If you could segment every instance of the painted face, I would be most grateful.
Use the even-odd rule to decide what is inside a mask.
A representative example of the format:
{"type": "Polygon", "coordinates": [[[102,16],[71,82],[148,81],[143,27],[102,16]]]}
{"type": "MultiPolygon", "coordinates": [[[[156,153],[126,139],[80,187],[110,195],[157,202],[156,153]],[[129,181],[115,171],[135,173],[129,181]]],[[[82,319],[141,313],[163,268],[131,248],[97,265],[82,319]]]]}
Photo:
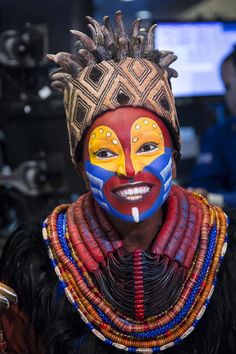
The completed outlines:
{"type": "Polygon", "coordinates": [[[156,115],[145,109],[127,107],[119,108],[114,111],[109,111],[100,116],[92,125],[86,135],[84,145],[83,155],[86,173],[89,180],[91,189],[95,199],[104,210],[113,215],[125,221],[134,222],[139,222],[151,217],[154,213],[165,201],[169,193],[172,183],[172,155],[171,140],[167,129],[162,121],[156,115]]]}

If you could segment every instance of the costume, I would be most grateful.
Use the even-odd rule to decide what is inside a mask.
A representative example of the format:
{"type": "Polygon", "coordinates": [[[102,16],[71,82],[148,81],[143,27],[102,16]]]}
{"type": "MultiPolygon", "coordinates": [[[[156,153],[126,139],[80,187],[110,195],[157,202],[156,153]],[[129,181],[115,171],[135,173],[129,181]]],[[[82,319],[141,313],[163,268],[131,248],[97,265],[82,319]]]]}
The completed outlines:
{"type": "MultiPolygon", "coordinates": [[[[25,314],[25,320],[20,322],[17,331],[16,323],[18,309],[13,307],[4,313],[3,321],[5,338],[8,342],[9,349],[14,348],[17,353],[71,353],[120,353],[124,352],[106,344],[95,336],[80,318],[76,309],[66,298],[62,287],[47,255],[46,246],[40,234],[41,226],[33,225],[33,229],[21,229],[10,239],[1,262],[1,278],[14,288],[18,295],[20,308],[25,314]],[[29,344],[29,339],[33,337],[27,335],[30,327],[26,320],[28,316],[41,342],[43,342],[46,350],[41,349],[38,341],[29,344]],[[19,333],[19,326],[24,334],[17,339],[21,343],[16,343],[13,334],[19,333]],[[9,318],[12,322],[12,329],[9,335],[9,318]],[[10,268],[12,272],[8,273],[10,268]]],[[[218,275],[216,287],[208,307],[193,332],[177,345],[164,351],[167,353],[195,353],[199,354],[208,353],[235,353],[235,325],[236,321],[234,309],[236,304],[235,300],[236,281],[234,271],[236,263],[234,255],[236,250],[235,233],[235,215],[230,215],[229,245],[218,275]]],[[[23,317],[21,312],[20,319],[23,317]]]]}
{"type": "Polygon", "coordinates": [[[190,186],[195,187],[200,187],[204,188],[211,193],[216,193],[222,195],[224,200],[223,203],[224,207],[229,208],[236,208],[236,180],[235,159],[235,155],[230,153],[236,150],[236,118],[230,118],[224,123],[215,125],[207,130],[202,137],[200,154],[191,176],[190,186]]]}
{"type": "MultiPolygon", "coordinates": [[[[124,29],[121,13],[117,12],[115,17],[116,31],[112,31],[108,17],[104,19],[104,26],[100,26],[95,20],[87,18],[93,34],[93,41],[82,33],[73,31],[79,38],[77,58],[64,52],[48,56],[63,67],[53,74],[53,85],[64,91],[72,160],[87,177],[90,187],[90,192],[80,197],[73,205],[60,205],[43,222],[43,238],[19,230],[6,247],[1,266],[1,279],[15,290],[19,298],[19,310],[16,306],[2,315],[2,324],[10,349],[20,354],[28,352],[41,353],[118,353],[122,352],[151,353],[162,351],[170,353],[180,350],[184,353],[220,353],[227,348],[227,353],[233,353],[236,347],[232,326],[234,319],[230,309],[234,301],[233,293],[236,282],[232,275],[228,281],[226,269],[231,262],[231,258],[221,267],[228,243],[227,229],[228,219],[222,209],[210,205],[202,196],[188,192],[180,187],[172,185],[172,177],[175,173],[175,160],[179,155],[180,148],[178,123],[169,78],[177,73],[168,66],[176,58],[172,52],[156,52],[153,47],[153,27],[147,32],[146,41],[139,33],[140,20],[135,21],[130,40],[124,29]],[[26,323],[33,332],[33,342],[27,350],[27,339],[23,338],[17,345],[10,343],[9,316],[17,316],[20,308],[26,323]],[[229,299],[224,307],[221,292],[226,292],[225,283],[229,299]],[[208,337],[199,342],[199,335],[205,331],[208,337]],[[220,287],[215,286],[220,269],[220,287]],[[228,330],[221,335],[215,332],[228,330]]],[[[230,240],[230,250],[236,246],[230,240]]]]}

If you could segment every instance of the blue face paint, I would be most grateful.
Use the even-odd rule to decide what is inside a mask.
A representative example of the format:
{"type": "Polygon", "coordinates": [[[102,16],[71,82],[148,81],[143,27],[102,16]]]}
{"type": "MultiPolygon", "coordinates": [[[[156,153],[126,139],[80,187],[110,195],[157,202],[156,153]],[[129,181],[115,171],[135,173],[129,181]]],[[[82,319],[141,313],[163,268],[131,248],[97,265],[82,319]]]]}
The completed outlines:
{"type": "Polygon", "coordinates": [[[86,161],[85,164],[86,175],[87,175],[90,185],[91,190],[94,197],[94,198],[98,203],[105,211],[110,212],[110,205],[105,197],[104,192],[104,186],[107,182],[110,179],[116,174],[114,173],[92,164],[91,163],[90,161],[86,161]]]}
{"type": "Polygon", "coordinates": [[[164,154],[158,157],[151,163],[144,168],[142,172],[139,173],[131,179],[122,179],[113,172],[104,169],[93,164],[89,161],[85,161],[85,167],[87,176],[90,184],[91,190],[95,199],[102,209],[114,216],[122,220],[129,222],[139,222],[149,218],[161,207],[168,197],[172,184],[172,149],[167,147],[166,146],[164,154]],[[147,185],[152,184],[150,192],[140,201],[120,201],[114,194],[111,181],[115,180],[116,188],[120,181],[120,187],[125,184],[132,188],[133,188],[137,185],[147,185]]]}

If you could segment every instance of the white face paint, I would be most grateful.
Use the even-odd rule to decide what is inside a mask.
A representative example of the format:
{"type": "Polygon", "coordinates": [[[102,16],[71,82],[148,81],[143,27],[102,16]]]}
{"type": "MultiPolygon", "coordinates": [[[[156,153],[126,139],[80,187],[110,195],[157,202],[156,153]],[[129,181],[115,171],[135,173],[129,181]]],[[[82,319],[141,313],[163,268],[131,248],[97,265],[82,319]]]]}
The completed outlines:
{"type": "Polygon", "coordinates": [[[133,207],[132,209],[132,213],[134,221],[137,223],[139,222],[139,211],[137,207],[133,207]]]}

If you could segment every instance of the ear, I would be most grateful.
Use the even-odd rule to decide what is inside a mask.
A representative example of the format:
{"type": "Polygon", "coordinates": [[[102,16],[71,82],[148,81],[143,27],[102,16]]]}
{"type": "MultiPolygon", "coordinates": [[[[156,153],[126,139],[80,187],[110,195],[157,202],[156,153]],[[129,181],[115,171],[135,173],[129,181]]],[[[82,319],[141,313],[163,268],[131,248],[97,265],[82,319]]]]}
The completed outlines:
{"type": "Polygon", "coordinates": [[[177,177],[177,168],[176,161],[177,151],[175,150],[173,150],[172,157],[172,175],[173,179],[176,179],[177,177]]]}

